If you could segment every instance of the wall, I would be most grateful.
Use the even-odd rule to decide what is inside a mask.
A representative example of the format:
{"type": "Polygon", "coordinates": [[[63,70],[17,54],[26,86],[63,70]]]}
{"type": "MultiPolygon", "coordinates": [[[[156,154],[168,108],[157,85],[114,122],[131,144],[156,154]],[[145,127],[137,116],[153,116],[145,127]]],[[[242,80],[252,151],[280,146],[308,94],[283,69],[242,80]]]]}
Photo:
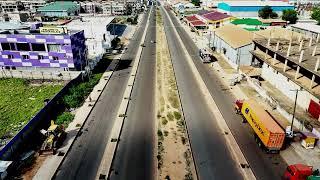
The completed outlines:
{"type": "MultiPolygon", "coordinates": [[[[49,44],[58,44],[62,47],[60,52],[48,52],[48,48],[46,51],[26,51],[8,50],[0,51],[0,66],[28,67],[43,67],[66,68],[75,68],[80,71],[79,64],[79,58],[75,56],[75,63],[74,60],[74,54],[72,50],[83,49],[85,38],[84,40],[83,31],[70,36],[71,35],[50,35],[38,34],[34,35],[16,34],[0,34],[0,43],[4,42],[23,43],[34,43],[45,44],[46,47],[49,44]],[[28,55],[30,59],[23,59],[22,56],[24,55],[28,55]],[[8,55],[12,55],[13,57],[12,59],[8,59],[8,55]],[[58,60],[53,60],[53,57],[58,57],[58,60]],[[43,57],[43,59],[39,59],[39,55],[43,57]]],[[[84,57],[81,58],[84,59],[84,57]]]]}
{"type": "Polygon", "coordinates": [[[15,160],[23,152],[30,148],[33,149],[35,145],[41,143],[40,138],[41,135],[39,130],[48,128],[51,119],[56,116],[59,111],[56,109],[61,109],[61,105],[59,105],[59,99],[65,94],[66,94],[71,86],[80,82],[81,78],[81,74],[76,78],[71,81],[59,92],[49,101],[47,105],[42,108],[19,132],[0,150],[0,160],[15,160]]]}
{"type": "MultiPolygon", "coordinates": [[[[269,82],[278,89],[285,95],[293,101],[295,101],[296,92],[291,90],[299,89],[301,88],[297,84],[290,80],[279,72],[278,72],[271,67],[264,63],[262,67],[262,75],[261,73],[262,78],[263,78],[269,82]]],[[[299,91],[297,101],[297,105],[306,110],[308,109],[310,101],[310,99],[312,99],[317,102],[319,102],[319,100],[307,91],[303,90],[305,91],[299,91]]]]}
{"type": "MultiPolygon", "coordinates": [[[[218,10],[220,11],[236,17],[258,17],[258,11],[264,6],[230,6],[226,3],[219,3],[218,6],[218,10]]],[[[276,12],[280,17],[282,15],[282,11],[286,9],[294,9],[294,7],[292,6],[271,6],[271,7],[275,13],[276,12]]]]}
{"type": "Polygon", "coordinates": [[[0,69],[0,78],[13,78],[32,79],[49,79],[54,80],[71,80],[79,76],[80,72],[81,71],[60,71],[58,72],[56,71],[60,69],[50,68],[41,68],[43,69],[25,70],[20,69],[14,70],[10,70],[0,69]]]}
{"type": "Polygon", "coordinates": [[[308,37],[313,37],[311,38],[316,39],[317,38],[317,34],[319,33],[308,31],[309,30],[304,30],[299,28],[293,27],[291,25],[291,29],[295,32],[301,33],[302,34],[308,37]]]}
{"type": "Polygon", "coordinates": [[[79,31],[79,32],[72,35],[71,34],[70,40],[71,38],[71,48],[72,50],[75,68],[78,70],[84,70],[85,65],[86,67],[86,62],[87,52],[85,42],[84,31],[79,31]]]}

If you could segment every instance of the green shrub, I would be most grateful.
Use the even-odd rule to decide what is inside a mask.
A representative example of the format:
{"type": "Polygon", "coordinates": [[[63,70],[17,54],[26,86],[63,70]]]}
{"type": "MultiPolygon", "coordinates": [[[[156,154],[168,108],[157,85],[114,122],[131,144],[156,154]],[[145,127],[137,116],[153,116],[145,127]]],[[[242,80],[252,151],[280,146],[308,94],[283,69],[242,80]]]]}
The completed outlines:
{"type": "Polygon", "coordinates": [[[179,112],[175,111],[174,114],[175,119],[179,120],[181,118],[181,114],[179,112]]]}
{"type": "Polygon", "coordinates": [[[74,115],[69,112],[65,112],[63,113],[57,117],[56,122],[56,124],[61,125],[62,125],[62,124],[67,126],[74,118],[74,115]]]}

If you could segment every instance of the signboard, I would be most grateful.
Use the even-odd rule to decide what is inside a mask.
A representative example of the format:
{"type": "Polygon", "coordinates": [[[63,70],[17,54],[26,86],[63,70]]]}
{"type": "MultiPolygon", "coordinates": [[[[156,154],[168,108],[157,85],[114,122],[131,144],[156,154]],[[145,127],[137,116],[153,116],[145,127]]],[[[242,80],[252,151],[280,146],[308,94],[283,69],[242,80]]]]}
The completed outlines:
{"type": "Polygon", "coordinates": [[[60,27],[40,27],[40,33],[43,34],[64,34],[65,32],[64,28],[60,27]]]}

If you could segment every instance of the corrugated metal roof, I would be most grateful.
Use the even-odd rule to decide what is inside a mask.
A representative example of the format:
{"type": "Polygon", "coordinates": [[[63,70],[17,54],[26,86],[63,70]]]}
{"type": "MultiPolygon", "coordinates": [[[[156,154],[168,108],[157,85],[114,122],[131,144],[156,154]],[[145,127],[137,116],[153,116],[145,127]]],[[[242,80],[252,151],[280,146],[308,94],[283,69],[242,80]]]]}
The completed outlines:
{"type": "Polygon", "coordinates": [[[243,18],[245,19],[237,19],[231,22],[232,24],[239,25],[254,25],[259,26],[257,25],[262,25],[262,22],[257,19],[247,18],[243,18]]]}
{"type": "Polygon", "coordinates": [[[81,7],[77,4],[77,3],[69,1],[58,1],[48,4],[45,6],[39,8],[36,10],[42,12],[51,11],[73,11],[81,7]]]}
{"type": "Polygon", "coordinates": [[[199,20],[197,21],[193,21],[190,23],[194,26],[202,26],[207,25],[205,23],[199,20]]]}
{"type": "Polygon", "coordinates": [[[253,33],[243,29],[242,28],[232,24],[227,24],[229,25],[225,25],[219,28],[215,31],[215,34],[222,39],[227,43],[233,48],[235,49],[252,43],[253,35],[253,33]]]}
{"type": "Polygon", "coordinates": [[[192,16],[186,16],[187,21],[198,21],[199,19],[194,15],[190,15],[192,16]]]}
{"type": "Polygon", "coordinates": [[[279,1],[225,1],[220,3],[225,3],[229,5],[230,6],[274,6],[272,7],[277,6],[288,6],[293,7],[295,6],[288,4],[290,3],[279,1]]]}
{"type": "Polygon", "coordinates": [[[209,20],[214,21],[220,20],[231,17],[232,16],[216,11],[212,11],[201,15],[203,17],[209,20]]]}

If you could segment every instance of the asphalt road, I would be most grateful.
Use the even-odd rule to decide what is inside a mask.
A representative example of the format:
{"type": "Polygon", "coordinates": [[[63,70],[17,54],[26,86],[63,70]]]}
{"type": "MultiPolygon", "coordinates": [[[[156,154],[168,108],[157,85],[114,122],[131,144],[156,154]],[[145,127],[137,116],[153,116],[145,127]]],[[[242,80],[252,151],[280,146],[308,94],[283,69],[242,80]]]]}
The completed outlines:
{"type": "Polygon", "coordinates": [[[150,43],[156,40],[155,13],[155,10],[151,10],[150,22],[147,31],[145,42],[145,47],[143,48],[137,74],[127,112],[127,117],[125,119],[118,146],[111,169],[112,169],[109,178],[112,180],[149,180],[156,179],[155,175],[155,159],[154,155],[155,141],[155,123],[156,119],[155,111],[155,107],[156,59],[156,43],[150,43]]]}
{"type": "MultiPolygon", "coordinates": [[[[209,90],[223,116],[236,140],[250,165],[257,179],[266,180],[271,180],[280,179],[287,165],[279,154],[267,154],[260,149],[255,142],[253,136],[253,132],[251,128],[248,124],[243,124],[240,116],[234,113],[233,104],[235,100],[233,96],[230,91],[227,90],[231,87],[225,87],[222,83],[218,74],[208,65],[202,63],[198,55],[198,49],[190,37],[180,25],[177,21],[172,12],[168,12],[185,46],[189,53],[192,57],[193,61],[197,68],[201,76],[209,90]]],[[[212,136],[208,136],[209,138],[204,138],[203,143],[210,143],[216,137],[212,136]]],[[[202,126],[203,123],[199,121],[198,126],[202,126]]],[[[214,150],[211,150],[211,154],[215,152],[214,150]]]]}
{"type": "MultiPolygon", "coordinates": [[[[67,180],[80,179],[92,180],[95,179],[107,142],[110,133],[120,105],[129,76],[131,70],[130,65],[134,59],[136,54],[142,37],[143,31],[145,27],[148,14],[145,14],[141,25],[135,33],[128,46],[126,51],[121,58],[117,67],[111,78],[102,93],[97,103],[93,109],[84,126],[81,135],[76,140],[59,169],[60,169],[56,174],[55,179],[67,180]]],[[[115,65],[114,61],[111,65],[115,65]]]]}
{"type": "Polygon", "coordinates": [[[199,177],[202,180],[227,179],[242,179],[242,177],[236,163],[233,159],[228,149],[224,138],[225,134],[221,132],[218,127],[214,115],[210,113],[210,107],[207,105],[200,88],[196,85],[198,84],[186,60],[187,54],[184,53],[175,33],[172,26],[169,23],[168,17],[162,11],[167,39],[175,73],[185,118],[187,125],[194,158],[199,177]]]}

